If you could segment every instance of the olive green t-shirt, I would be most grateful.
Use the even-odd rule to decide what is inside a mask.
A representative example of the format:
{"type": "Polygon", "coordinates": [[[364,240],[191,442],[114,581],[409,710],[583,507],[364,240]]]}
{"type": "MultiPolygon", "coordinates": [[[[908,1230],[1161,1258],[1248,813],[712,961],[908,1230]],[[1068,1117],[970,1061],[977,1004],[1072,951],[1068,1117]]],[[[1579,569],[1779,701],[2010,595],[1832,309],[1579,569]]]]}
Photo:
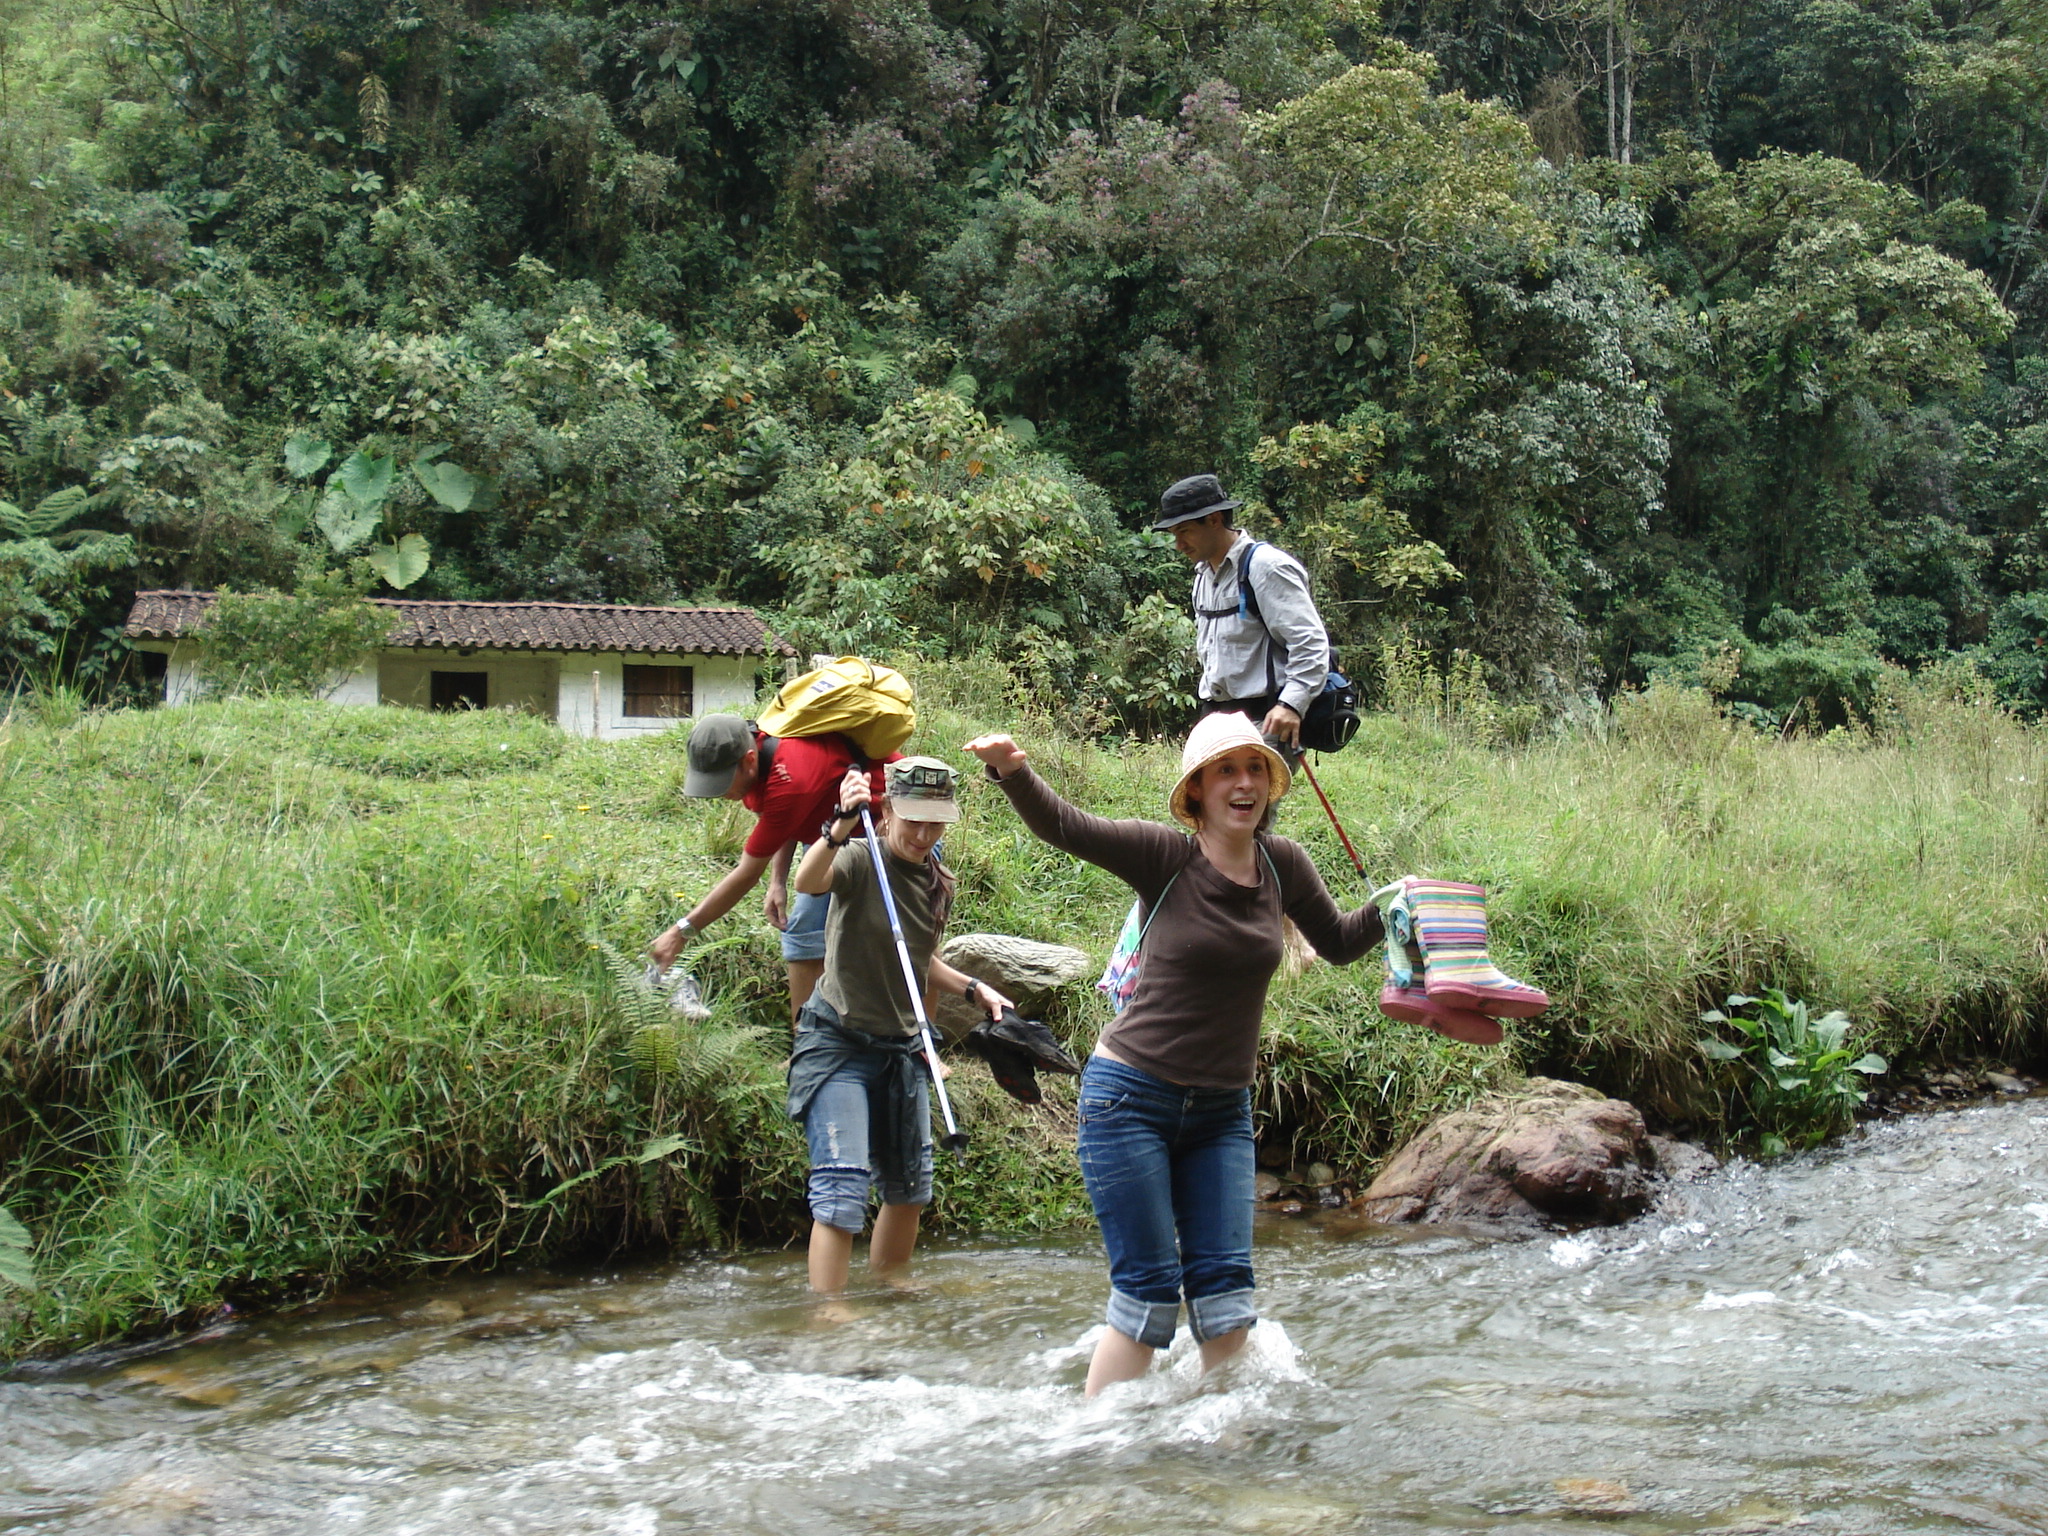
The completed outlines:
{"type": "MultiPolygon", "coordinates": [[[[916,1031],[916,1020],[866,842],[854,840],[835,854],[826,927],[825,969],[817,990],[849,1027],[884,1036],[908,1036],[916,1031]]],[[[931,920],[933,879],[928,861],[905,862],[884,846],[884,854],[914,973],[923,984],[938,937],[931,920]]]]}

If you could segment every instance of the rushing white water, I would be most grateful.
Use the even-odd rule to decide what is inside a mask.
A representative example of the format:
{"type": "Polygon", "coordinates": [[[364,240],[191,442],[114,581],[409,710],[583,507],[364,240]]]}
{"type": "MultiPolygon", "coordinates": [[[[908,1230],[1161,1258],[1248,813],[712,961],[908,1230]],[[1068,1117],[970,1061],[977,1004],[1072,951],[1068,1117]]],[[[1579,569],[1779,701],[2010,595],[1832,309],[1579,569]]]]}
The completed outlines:
{"type": "Polygon", "coordinates": [[[797,1253],[574,1277],[514,1277],[343,1300],[298,1317],[258,1320],[158,1354],[0,1382],[0,1532],[326,1536],[330,1533],[735,1533],[1349,1533],[1625,1531],[2044,1532],[2048,1523],[2048,1105],[2037,1100],[1889,1123],[1825,1153],[1722,1170],[1628,1227],[1507,1244],[1452,1233],[1277,1222],[1260,1228],[1263,1322],[1244,1361],[1205,1383],[1185,1342],[1153,1377],[1087,1403],[1078,1389],[1105,1280],[1094,1240],[940,1245],[920,1258],[921,1291],[861,1295],[829,1310],[807,1300],[797,1253]]]}

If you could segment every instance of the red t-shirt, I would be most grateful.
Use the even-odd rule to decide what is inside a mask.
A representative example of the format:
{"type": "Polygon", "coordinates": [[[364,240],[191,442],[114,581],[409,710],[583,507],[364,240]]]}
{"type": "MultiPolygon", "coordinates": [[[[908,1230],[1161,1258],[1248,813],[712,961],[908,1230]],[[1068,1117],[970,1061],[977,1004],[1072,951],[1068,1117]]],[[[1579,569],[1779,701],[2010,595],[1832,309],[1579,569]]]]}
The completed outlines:
{"type": "MultiPolygon", "coordinates": [[[[743,804],[758,815],[757,823],[744,844],[745,854],[768,859],[790,841],[809,842],[818,836],[820,826],[839,804],[839,788],[847,769],[855,763],[855,753],[843,737],[835,735],[779,739],[770,774],[743,798],[743,804]]],[[[886,791],[883,772],[878,764],[870,772],[871,792],[878,800],[886,791]]],[[[893,752],[885,761],[897,761],[902,754],[893,752]]]]}

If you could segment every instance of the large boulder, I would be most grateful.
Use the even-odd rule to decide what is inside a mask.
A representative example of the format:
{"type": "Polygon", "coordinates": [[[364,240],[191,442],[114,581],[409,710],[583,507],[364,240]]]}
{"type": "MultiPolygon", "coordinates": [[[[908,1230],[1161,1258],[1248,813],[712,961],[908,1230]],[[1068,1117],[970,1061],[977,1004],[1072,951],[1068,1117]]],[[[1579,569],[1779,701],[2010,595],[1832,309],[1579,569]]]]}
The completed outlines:
{"type": "Polygon", "coordinates": [[[1377,1221],[1468,1221],[1517,1227],[1551,1222],[1615,1222],[1638,1216],[1652,1201],[1659,1157],[1637,1108],[1581,1085],[1534,1077],[1513,1091],[1494,1095],[1436,1121],[1397,1153],[1357,1202],[1361,1213],[1377,1221]]]}
{"type": "MultiPolygon", "coordinates": [[[[1090,974],[1096,965],[1085,952],[1072,947],[997,934],[973,933],[950,937],[941,946],[940,955],[950,966],[983,980],[1013,1000],[1027,1017],[1035,1014],[1049,994],[1090,974]]],[[[986,1015],[978,1006],[969,1003],[956,992],[945,992],[931,998],[931,1022],[945,1039],[957,1041],[986,1015]]]]}

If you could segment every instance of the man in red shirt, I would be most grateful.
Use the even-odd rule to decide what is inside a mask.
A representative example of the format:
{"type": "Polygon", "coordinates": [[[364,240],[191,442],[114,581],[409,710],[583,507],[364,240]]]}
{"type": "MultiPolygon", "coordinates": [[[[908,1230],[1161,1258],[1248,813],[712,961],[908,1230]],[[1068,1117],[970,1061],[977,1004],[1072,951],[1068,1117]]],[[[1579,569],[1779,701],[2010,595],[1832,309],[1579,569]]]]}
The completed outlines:
{"type": "MultiPolygon", "coordinates": [[[[794,1018],[823,974],[827,896],[799,896],[793,908],[788,901],[788,870],[795,845],[815,838],[837,809],[840,781],[858,758],[851,744],[839,735],[777,739],[760,732],[750,722],[733,715],[709,715],[696,722],[689,739],[685,793],[691,797],[739,800],[758,816],[737,863],[687,915],[655,938],[648,950],[657,967],[665,972],[693,936],[730,911],[766,872],[771,874],[763,914],[781,934],[794,1018]]],[[[871,768],[871,791],[878,799],[886,792],[879,763],[871,768]]]]}

